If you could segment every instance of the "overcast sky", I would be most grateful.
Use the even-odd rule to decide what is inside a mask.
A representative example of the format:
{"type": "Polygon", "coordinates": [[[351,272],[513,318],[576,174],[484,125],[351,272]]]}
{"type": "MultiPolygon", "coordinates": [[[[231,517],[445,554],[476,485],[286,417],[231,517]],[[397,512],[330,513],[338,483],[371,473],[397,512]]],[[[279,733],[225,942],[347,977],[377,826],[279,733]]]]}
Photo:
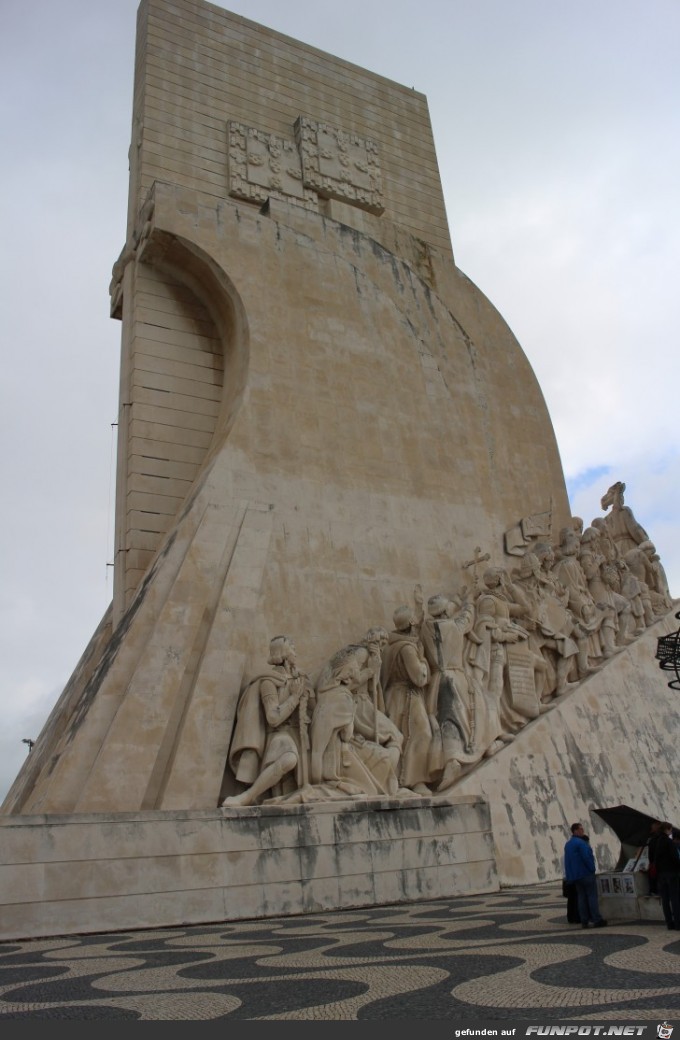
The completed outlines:
{"type": "MultiPolygon", "coordinates": [[[[428,98],[457,265],[482,289],[507,320],[535,369],[553,419],[574,511],[588,522],[601,514],[599,499],[615,479],[627,482],[626,501],[658,546],[675,596],[680,595],[680,363],[678,356],[680,248],[680,0],[485,0],[233,0],[228,9],[423,92],[428,98]]],[[[0,800],[27,754],[22,738],[36,738],[112,596],[113,506],[120,325],[109,318],[108,284],[125,237],[136,0],[0,0],[0,95],[3,161],[0,166],[3,361],[0,676],[0,800]]]]}

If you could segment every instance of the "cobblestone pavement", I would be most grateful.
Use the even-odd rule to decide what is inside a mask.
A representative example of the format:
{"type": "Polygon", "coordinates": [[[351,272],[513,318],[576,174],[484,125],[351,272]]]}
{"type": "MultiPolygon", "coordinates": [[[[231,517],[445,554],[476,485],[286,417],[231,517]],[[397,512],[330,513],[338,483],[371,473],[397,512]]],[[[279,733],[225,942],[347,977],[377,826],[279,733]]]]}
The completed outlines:
{"type": "Polygon", "coordinates": [[[12,1019],[245,1020],[374,1020],[406,1019],[474,1021],[609,1022],[680,1019],[680,936],[658,922],[615,922],[597,931],[566,923],[566,904],[559,885],[551,884],[481,896],[255,921],[0,943],[0,1015],[12,1019]]]}

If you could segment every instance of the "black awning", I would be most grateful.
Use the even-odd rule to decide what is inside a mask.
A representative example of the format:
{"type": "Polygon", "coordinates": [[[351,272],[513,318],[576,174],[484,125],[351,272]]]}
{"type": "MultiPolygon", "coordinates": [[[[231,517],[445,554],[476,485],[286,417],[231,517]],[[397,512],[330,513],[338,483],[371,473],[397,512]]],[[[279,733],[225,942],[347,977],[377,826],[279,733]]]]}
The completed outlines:
{"type": "Polygon", "coordinates": [[[589,810],[593,813],[598,815],[614,832],[622,844],[634,846],[644,846],[651,835],[651,827],[654,822],[661,822],[658,818],[626,805],[619,805],[612,807],[589,810]]]}

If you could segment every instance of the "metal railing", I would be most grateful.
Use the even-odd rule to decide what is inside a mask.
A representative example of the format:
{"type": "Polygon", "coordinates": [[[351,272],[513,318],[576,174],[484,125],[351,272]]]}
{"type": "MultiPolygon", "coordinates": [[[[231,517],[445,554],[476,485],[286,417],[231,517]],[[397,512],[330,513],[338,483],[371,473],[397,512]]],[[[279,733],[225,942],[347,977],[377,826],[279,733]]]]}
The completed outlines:
{"type": "MultiPolygon", "coordinates": [[[[675,679],[669,680],[668,684],[671,689],[680,690],[680,628],[675,632],[658,638],[658,644],[655,656],[659,663],[659,667],[665,671],[675,672],[675,679]]],[[[674,616],[680,621],[680,611],[674,616]]]]}

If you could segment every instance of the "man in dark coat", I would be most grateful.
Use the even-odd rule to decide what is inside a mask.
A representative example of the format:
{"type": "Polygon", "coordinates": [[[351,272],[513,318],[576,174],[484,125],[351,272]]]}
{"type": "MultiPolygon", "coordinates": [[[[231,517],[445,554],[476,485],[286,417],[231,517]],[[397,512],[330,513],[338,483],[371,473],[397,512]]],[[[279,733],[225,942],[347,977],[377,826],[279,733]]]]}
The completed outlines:
{"type": "Polygon", "coordinates": [[[680,930],[680,857],[678,853],[678,845],[672,836],[673,828],[671,824],[663,821],[654,848],[654,862],[656,866],[658,888],[665,920],[669,930],[680,930]]]}
{"type": "Polygon", "coordinates": [[[661,821],[655,821],[651,823],[649,840],[647,841],[648,855],[648,873],[649,891],[650,895],[658,896],[658,892],[657,869],[655,861],[655,852],[658,839],[661,834],[661,829],[662,825],[661,821]]]}

